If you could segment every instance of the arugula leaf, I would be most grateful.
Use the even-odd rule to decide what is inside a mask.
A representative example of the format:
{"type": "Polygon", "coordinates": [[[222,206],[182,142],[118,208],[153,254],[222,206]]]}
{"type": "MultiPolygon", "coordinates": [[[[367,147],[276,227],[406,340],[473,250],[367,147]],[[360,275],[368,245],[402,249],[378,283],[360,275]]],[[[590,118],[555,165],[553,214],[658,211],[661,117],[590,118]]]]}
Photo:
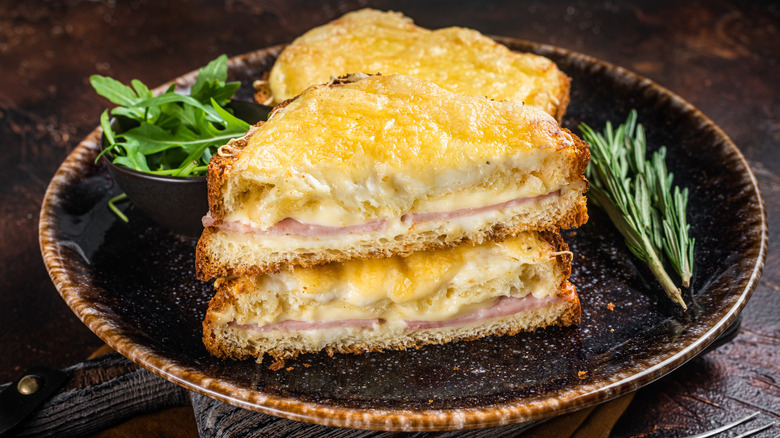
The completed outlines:
{"type": "MultiPolygon", "coordinates": [[[[114,131],[110,125],[108,110],[104,110],[100,118],[100,122],[102,130],[108,141],[112,145],[116,143],[114,131]]],[[[104,150],[101,154],[105,152],[104,150]]]]}
{"type": "Polygon", "coordinates": [[[227,123],[225,127],[227,129],[233,130],[234,129],[240,130],[247,131],[251,125],[248,123],[236,117],[218,105],[214,98],[211,99],[211,104],[214,109],[225,122],[227,123]]]}
{"type": "Polygon", "coordinates": [[[106,98],[115,104],[128,106],[133,104],[139,100],[138,94],[131,88],[112,78],[99,75],[93,75],[89,77],[91,84],[98,94],[106,98]]]}
{"type": "Polygon", "coordinates": [[[224,105],[231,96],[237,91],[240,86],[240,82],[225,83],[227,76],[227,55],[223,55],[210,62],[207,66],[200,70],[196,81],[191,90],[190,95],[195,99],[205,104],[207,104],[212,98],[217,101],[220,105],[224,105]]]}
{"type": "Polygon", "coordinates": [[[199,72],[195,83],[192,87],[190,94],[193,97],[200,100],[204,94],[204,90],[212,83],[216,81],[225,81],[227,77],[226,60],[227,59],[226,55],[220,55],[218,58],[210,62],[204,67],[199,72]]]}
{"type": "Polygon", "coordinates": [[[115,117],[119,116],[127,118],[133,120],[143,120],[146,118],[142,112],[137,108],[117,107],[111,110],[111,115],[115,117]]]}
{"type": "Polygon", "coordinates": [[[149,107],[162,106],[169,103],[182,103],[202,110],[211,116],[210,120],[217,122],[221,121],[216,112],[210,107],[191,97],[172,92],[138,101],[131,105],[126,106],[131,108],[138,107],[149,107]]]}
{"type": "Polygon", "coordinates": [[[153,94],[146,85],[136,79],[131,80],[131,84],[137,95],[140,99],[151,98],[153,94]]]}
{"type": "Polygon", "coordinates": [[[116,196],[109,200],[107,204],[110,210],[125,223],[128,223],[129,221],[128,217],[115,205],[115,203],[126,199],[127,195],[124,193],[116,196]]]}
{"type": "Polygon", "coordinates": [[[227,55],[221,55],[200,70],[189,95],[177,94],[173,84],[162,94],[155,96],[145,84],[135,79],[131,81],[132,88],[114,79],[98,75],[91,76],[90,81],[97,92],[119,106],[111,110],[110,114],[116,117],[125,118],[137,125],[120,133],[116,133],[109,123],[109,111],[101,114],[101,124],[108,144],[97,158],[107,153],[115,163],[145,172],[178,176],[202,175],[207,169],[208,162],[218,147],[225,144],[231,139],[242,135],[249,129],[250,124],[236,117],[223,107],[240,87],[240,82],[227,83],[227,55]]]}

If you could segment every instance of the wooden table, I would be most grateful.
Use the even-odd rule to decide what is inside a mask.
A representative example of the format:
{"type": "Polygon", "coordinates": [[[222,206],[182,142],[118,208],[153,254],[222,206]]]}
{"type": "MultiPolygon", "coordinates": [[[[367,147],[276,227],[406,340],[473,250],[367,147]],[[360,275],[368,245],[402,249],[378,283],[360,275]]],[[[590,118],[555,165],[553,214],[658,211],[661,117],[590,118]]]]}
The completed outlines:
{"type": "MultiPolygon", "coordinates": [[[[771,2],[639,1],[602,3],[551,1],[544,2],[404,1],[236,1],[129,2],[87,1],[21,2],[1,0],[0,9],[0,173],[0,305],[0,382],[13,380],[32,363],[61,368],[82,360],[102,343],[71,312],[57,294],[43,266],[37,242],[38,215],[43,194],[57,167],[82,137],[93,129],[105,104],[89,87],[88,76],[97,72],[126,82],[135,77],[153,86],[196,68],[224,52],[231,56],[290,40],[308,29],[363,6],[402,11],[424,27],[435,28],[454,25],[470,27],[484,32],[546,43],[581,52],[633,70],[674,91],[703,111],[733,139],[749,160],[764,193],[770,224],[770,246],[763,277],[744,313],[741,332],[733,343],[692,361],[665,378],[641,390],[615,428],[613,436],[664,436],[676,429],[702,431],[757,410],[763,423],[780,420],[780,175],[780,84],[777,73],[780,56],[780,9],[771,2]]],[[[774,428],[760,436],[775,436],[780,429],[774,428]]]]}

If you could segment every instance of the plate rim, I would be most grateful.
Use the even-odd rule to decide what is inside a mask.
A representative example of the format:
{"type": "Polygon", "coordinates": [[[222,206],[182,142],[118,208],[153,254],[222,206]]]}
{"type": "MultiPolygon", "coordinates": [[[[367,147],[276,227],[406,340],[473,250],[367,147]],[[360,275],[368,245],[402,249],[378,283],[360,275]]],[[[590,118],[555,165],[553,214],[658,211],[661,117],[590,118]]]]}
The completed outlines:
{"type": "MultiPolygon", "coordinates": [[[[473,408],[441,409],[387,409],[332,407],[291,397],[264,394],[245,388],[238,388],[224,381],[206,376],[191,367],[177,364],[152,352],[146,346],[133,344],[121,336],[121,329],[100,318],[100,310],[85,306],[78,299],[78,285],[69,278],[71,274],[62,264],[62,246],[55,237],[56,217],[51,216],[58,201],[58,189],[80,175],[76,167],[97,153],[101,131],[99,126],[89,133],[65,159],[51,180],[45,193],[39,218],[39,244],[47,271],[61,297],[81,321],[103,341],[124,356],[162,378],[198,393],[238,407],[289,419],[328,426],[390,431],[440,431],[489,427],[533,421],[597,405],[644,386],[670,373],[700,353],[722,333],[737,318],[757,286],[765,262],[768,244],[768,225],[765,204],[756,178],[746,158],[725,132],[694,106],[676,94],[651,80],[622,67],[576,52],[558,47],[504,36],[490,36],[503,45],[529,47],[533,52],[552,53],[559,57],[574,58],[591,65],[597,65],[655,89],[674,100],[675,104],[688,109],[723,141],[728,150],[738,158],[758,203],[761,230],[760,246],[749,277],[741,282],[740,294],[733,306],[708,330],[684,348],[635,374],[601,381],[578,387],[576,395],[566,395],[573,390],[564,391],[553,398],[527,403],[509,401],[473,408]],[[193,376],[198,377],[198,385],[191,380],[193,376]]],[[[229,58],[229,66],[234,66],[250,57],[265,56],[280,51],[285,45],[276,45],[229,58]]],[[[194,78],[195,70],[162,85],[159,89],[194,78]]]]}

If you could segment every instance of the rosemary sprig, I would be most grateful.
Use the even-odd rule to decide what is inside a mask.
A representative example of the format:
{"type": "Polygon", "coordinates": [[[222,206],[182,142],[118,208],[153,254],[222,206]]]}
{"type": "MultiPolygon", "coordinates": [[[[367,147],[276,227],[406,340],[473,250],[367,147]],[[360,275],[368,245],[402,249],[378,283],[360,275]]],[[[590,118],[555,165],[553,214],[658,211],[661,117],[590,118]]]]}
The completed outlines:
{"type": "Polygon", "coordinates": [[[637,113],[633,109],[625,122],[615,130],[608,121],[602,133],[597,133],[584,123],[580,125],[584,140],[590,145],[591,161],[586,173],[591,185],[589,196],[596,205],[604,209],[625,240],[632,253],[647,264],[662,286],[667,295],[684,309],[687,309],[680,292],[665,268],[664,258],[680,277],[683,287],[689,287],[693,269],[693,252],[695,239],[689,237],[689,226],[686,219],[688,191],[677,186],[672,187],[673,174],[668,172],[665,162],[666,150],[663,146],[651,156],[651,160],[646,160],[646,141],[643,126],[637,123],[637,113]]]}

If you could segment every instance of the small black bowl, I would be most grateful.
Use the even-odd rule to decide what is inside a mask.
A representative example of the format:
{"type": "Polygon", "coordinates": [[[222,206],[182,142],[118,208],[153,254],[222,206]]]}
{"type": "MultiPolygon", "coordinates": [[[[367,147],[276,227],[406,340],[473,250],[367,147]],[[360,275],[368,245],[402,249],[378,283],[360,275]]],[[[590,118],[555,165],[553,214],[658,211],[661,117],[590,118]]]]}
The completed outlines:
{"type": "Polygon", "coordinates": [[[161,176],[142,172],[120,165],[114,165],[105,155],[101,158],[107,165],[110,174],[132,203],[158,224],[179,234],[192,237],[198,237],[203,230],[201,219],[209,210],[207,193],[207,180],[205,176],[191,177],[181,177],[161,176]]]}
{"type": "MultiPolygon", "coordinates": [[[[184,236],[199,237],[203,229],[201,219],[209,211],[207,181],[206,176],[188,177],[161,176],[134,170],[124,166],[113,164],[106,154],[101,159],[106,164],[111,175],[133,204],[158,224],[184,236]]],[[[233,109],[235,116],[252,124],[267,119],[272,107],[244,101],[231,101],[228,107],[233,109]]],[[[123,119],[114,119],[111,126],[119,133],[132,127],[123,119]]],[[[101,140],[102,148],[107,145],[104,135],[101,140]]]]}

